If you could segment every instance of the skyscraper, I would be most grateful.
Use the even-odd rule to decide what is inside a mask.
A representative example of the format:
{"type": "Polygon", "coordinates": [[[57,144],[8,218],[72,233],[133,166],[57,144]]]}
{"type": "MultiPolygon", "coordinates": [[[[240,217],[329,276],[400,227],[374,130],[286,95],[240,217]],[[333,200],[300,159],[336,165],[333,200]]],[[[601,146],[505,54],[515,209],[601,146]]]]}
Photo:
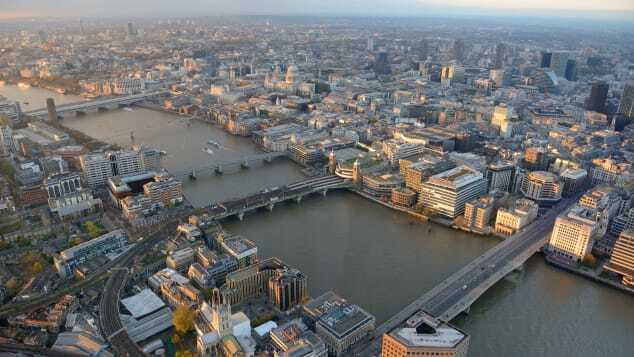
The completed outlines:
{"type": "Polygon", "coordinates": [[[541,55],[541,59],[540,68],[550,68],[552,56],[552,52],[542,52],[541,55]]]}
{"type": "Polygon", "coordinates": [[[506,61],[506,57],[508,52],[508,47],[506,44],[502,43],[498,43],[496,47],[495,57],[494,64],[494,69],[500,69],[504,67],[506,61]]]}
{"type": "Polygon", "coordinates": [[[577,60],[572,59],[568,59],[566,63],[565,70],[565,78],[569,81],[576,81],[577,74],[576,61],[577,60]]]}
{"type": "Polygon", "coordinates": [[[377,53],[374,65],[374,72],[377,74],[381,74],[383,75],[388,74],[391,72],[389,62],[388,54],[385,50],[381,50],[381,51],[377,53]]]}
{"type": "Polygon", "coordinates": [[[374,38],[372,37],[368,37],[367,42],[367,50],[370,51],[374,51],[374,38]]]}
{"type": "Polygon", "coordinates": [[[550,63],[550,69],[559,77],[565,77],[567,64],[569,59],[569,52],[553,52],[551,56],[550,63]]]}
{"type": "Polygon", "coordinates": [[[622,94],[619,106],[618,112],[627,118],[630,119],[634,118],[634,81],[630,81],[625,84],[622,94]]]}
{"type": "Polygon", "coordinates": [[[459,62],[463,62],[465,58],[466,54],[466,50],[464,41],[460,39],[458,39],[454,41],[454,42],[452,50],[452,58],[459,62]]]}
{"type": "Polygon", "coordinates": [[[130,37],[136,36],[137,32],[132,23],[133,22],[128,22],[127,25],[127,35],[130,37]]]}
{"type": "Polygon", "coordinates": [[[608,93],[609,89],[609,85],[603,81],[594,81],[591,88],[590,94],[585,103],[585,108],[588,110],[606,114],[606,110],[605,106],[608,93]]]}

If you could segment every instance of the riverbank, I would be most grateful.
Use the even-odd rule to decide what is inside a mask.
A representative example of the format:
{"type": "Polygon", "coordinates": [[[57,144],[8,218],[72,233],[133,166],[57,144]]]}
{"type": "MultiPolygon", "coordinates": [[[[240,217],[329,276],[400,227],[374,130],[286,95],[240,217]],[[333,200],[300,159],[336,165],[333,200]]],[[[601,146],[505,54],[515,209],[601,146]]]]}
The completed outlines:
{"type": "MultiPolygon", "coordinates": [[[[389,208],[402,212],[406,213],[419,219],[424,222],[428,222],[430,219],[429,217],[406,207],[398,206],[381,200],[373,196],[358,189],[352,188],[351,187],[350,191],[362,197],[389,208]]],[[[443,224],[443,225],[448,227],[448,225],[443,224]]]]}
{"type": "Polygon", "coordinates": [[[626,286],[620,283],[610,279],[600,276],[600,274],[595,271],[589,269],[582,266],[574,266],[564,262],[557,260],[546,255],[545,258],[546,263],[558,268],[586,278],[590,280],[601,283],[630,294],[634,295],[634,288],[626,286]]]}

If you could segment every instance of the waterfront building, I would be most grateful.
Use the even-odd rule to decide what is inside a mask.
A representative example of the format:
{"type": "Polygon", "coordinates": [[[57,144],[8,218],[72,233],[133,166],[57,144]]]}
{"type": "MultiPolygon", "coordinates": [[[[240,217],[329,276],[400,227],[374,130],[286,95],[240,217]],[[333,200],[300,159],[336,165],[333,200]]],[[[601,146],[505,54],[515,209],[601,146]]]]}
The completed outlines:
{"type": "Polygon", "coordinates": [[[595,219],[595,214],[594,210],[583,207],[574,207],[558,217],[557,217],[549,242],[547,250],[554,257],[574,262],[579,262],[590,252],[596,238],[599,227],[595,219]]]}
{"type": "Polygon", "coordinates": [[[520,191],[524,197],[528,198],[537,202],[541,205],[550,205],[557,202],[561,199],[562,191],[561,184],[558,179],[557,176],[552,173],[544,171],[534,171],[522,177],[522,180],[520,184],[520,191]]]}
{"type": "Polygon", "coordinates": [[[628,230],[621,233],[615,244],[609,261],[604,267],[605,270],[616,274],[622,277],[622,281],[624,285],[634,286],[634,231],[628,230]]]}
{"type": "Polygon", "coordinates": [[[539,207],[535,202],[527,199],[519,199],[514,202],[513,207],[509,209],[503,208],[499,208],[496,215],[495,232],[501,234],[508,236],[511,236],[536,219],[539,207]]]}
{"type": "Polygon", "coordinates": [[[426,181],[432,176],[451,169],[457,166],[452,162],[439,157],[427,155],[422,157],[417,157],[399,160],[400,172],[405,180],[405,186],[418,193],[422,191],[423,183],[426,181]]]}
{"type": "Polygon", "coordinates": [[[102,206],[102,199],[94,198],[89,189],[84,189],[81,184],[81,176],[77,173],[65,173],[47,177],[43,183],[43,189],[48,193],[48,199],[49,209],[61,219],[65,219],[69,217],[74,217],[93,212],[102,206]]]}
{"type": "Polygon", "coordinates": [[[139,155],[140,163],[144,170],[157,172],[161,171],[161,153],[158,149],[150,147],[143,145],[136,144],[132,146],[132,150],[139,155]]]}
{"type": "Polygon", "coordinates": [[[416,313],[405,321],[402,325],[385,334],[382,340],[381,357],[437,356],[458,357],[466,357],[468,353],[470,338],[466,333],[453,326],[442,322],[421,310],[416,313]]]}
{"type": "Polygon", "coordinates": [[[62,277],[68,277],[72,275],[74,269],[81,264],[102,255],[121,250],[128,244],[128,236],[125,230],[119,229],[110,232],[98,237],[62,251],[54,257],[54,264],[57,270],[62,277]]]}
{"type": "Polygon", "coordinates": [[[363,175],[363,190],[366,191],[375,196],[385,198],[389,198],[391,195],[393,190],[398,188],[403,185],[403,179],[398,175],[386,173],[374,173],[363,175]]]}
{"type": "Polygon", "coordinates": [[[85,179],[89,186],[96,187],[106,184],[107,180],[115,176],[130,176],[143,174],[156,168],[156,161],[145,156],[146,151],[129,151],[122,150],[118,151],[112,151],[104,153],[97,153],[84,155],[80,159],[80,163],[85,179]]]}
{"type": "Polygon", "coordinates": [[[154,181],[148,182],[143,185],[143,194],[147,197],[155,204],[160,204],[165,207],[183,202],[183,193],[181,181],[177,180],[172,176],[164,172],[154,176],[154,181]]]}
{"type": "Polygon", "coordinates": [[[308,298],[307,287],[307,277],[300,271],[296,269],[277,269],[268,282],[268,295],[269,299],[275,306],[279,310],[284,312],[290,310],[303,303],[308,298]]]}
{"type": "Polygon", "coordinates": [[[341,297],[330,291],[310,301],[303,306],[303,315],[307,325],[315,329],[316,333],[323,339],[327,347],[328,354],[332,356],[339,356],[343,355],[347,352],[358,342],[365,338],[374,331],[375,325],[375,317],[365,311],[357,305],[351,304],[341,297]]]}
{"type": "Polygon", "coordinates": [[[175,251],[169,254],[166,258],[166,266],[180,273],[185,273],[188,269],[190,264],[194,262],[194,250],[190,247],[186,247],[186,248],[175,251]]]}
{"type": "Polygon", "coordinates": [[[270,334],[271,340],[275,348],[274,357],[297,357],[301,356],[314,357],[327,357],[327,350],[324,341],[307,327],[299,318],[285,323],[275,328],[271,329],[270,334]]]}
{"type": "Polygon", "coordinates": [[[257,264],[258,260],[257,255],[258,249],[254,242],[239,236],[233,236],[226,239],[223,235],[220,240],[220,246],[221,250],[238,262],[238,266],[241,268],[257,264]]]}
{"type": "Polygon", "coordinates": [[[481,173],[465,166],[459,166],[455,168],[432,176],[423,184],[419,200],[420,204],[436,213],[452,219],[464,213],[465,203],[481,196],[486,192],[486,181],[481,173]]]}
{"type": "Polygon", "coordinates": [[[492,217],[494,216],[499,202],[505,195],[500,192],[498,193],[494,192],[494,193],[470,201],[465,204],[464,219],[464,223],[466,227],[472,227],[482,231],[488,227],[492,217]]]}
{"type": "Polygon", "coordinates": [[[406,207],[413,207],[416,203],[417,193],[413,190],[409,188],[405,187],[400,187],[392,189],[391,194],[391,200],[392,204],[399,206],[406,207]]]}
{"type": "Polygon", "coordinates": [[[485,172],[485,175],[487,182],[488,187],[487,190],[489,192],[497,190],[506,192],[510,192],[512,185],[515,168],[515,166],[512,162],[508,161],[498,161],[498,162],[489,164],[485,172]]]}

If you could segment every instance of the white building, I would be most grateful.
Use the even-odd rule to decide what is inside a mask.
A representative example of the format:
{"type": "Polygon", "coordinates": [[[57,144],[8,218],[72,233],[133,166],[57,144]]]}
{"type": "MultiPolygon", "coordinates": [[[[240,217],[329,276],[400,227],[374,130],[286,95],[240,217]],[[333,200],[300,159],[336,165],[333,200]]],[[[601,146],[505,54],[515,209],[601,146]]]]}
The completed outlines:
{"type": "Polygon", "coordinates": [[[548,251],[555,257],[576,262],[581,261],[591,250],[599,228],[599,224],[595,221],[595,214],[592,209],[576,207],[557,217],[550,239],[548,246],[548,251]]]}
{"type": "Polygon", "coordinates": [[[432,210],[442,215],[452,219],[464,213],[465,203],[481,196],[486,193],[486,181],[481,173],[465,166],[459,166],[455,168],[433,176],[426,182],[422,186],[420,202],[423,206],[432,210]]]}
{"type": "Polygon", "coordinates": [[[509,236],[510,236],[520,230],[527,225],[534,221],[537,216],[539,207],[535,202],[527,199],[521,199],[516,201],[514,207],[511,209],[499,208],[496,215],[495,232],[509,236]]]}

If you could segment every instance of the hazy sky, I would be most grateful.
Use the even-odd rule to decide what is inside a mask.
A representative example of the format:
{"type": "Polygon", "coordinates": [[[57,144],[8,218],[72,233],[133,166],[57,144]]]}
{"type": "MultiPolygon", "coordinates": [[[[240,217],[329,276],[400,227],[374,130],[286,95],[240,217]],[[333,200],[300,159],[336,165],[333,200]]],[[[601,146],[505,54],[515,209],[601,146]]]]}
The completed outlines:
{"type": "Polygon", "coordinates": [[[634,12],[634,0],[0,0],[0,18],[36,16],[170,16],[238,14],[323,14],[360,15],[424,15],[430,12],[454,11],[483,10],[490,10],[515,14],[563,14],[572,15],[597,11],[622,12],[634,12]]]}

